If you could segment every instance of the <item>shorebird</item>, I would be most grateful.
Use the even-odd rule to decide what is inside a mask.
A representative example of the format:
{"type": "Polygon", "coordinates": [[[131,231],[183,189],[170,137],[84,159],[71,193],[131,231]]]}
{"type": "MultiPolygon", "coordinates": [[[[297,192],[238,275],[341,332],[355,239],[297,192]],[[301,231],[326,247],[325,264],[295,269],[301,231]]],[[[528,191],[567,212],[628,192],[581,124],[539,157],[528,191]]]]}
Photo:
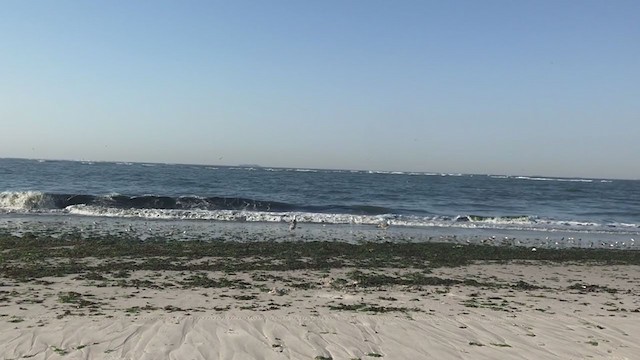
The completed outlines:
{"type": "Polygon", "coordinates": [[[386,230],[387,229],[390,227],[390,222],[388,219],[383,221],[379,223],[378,223],[376,227],[380,229],[386,230]]]}
{"type": "Polygon", "coordinates": [[[289,230],[292,231],[297,227],[297,221],[295,217],[295,215],[292,221],[291,221],[289,226],[289,230]]]}

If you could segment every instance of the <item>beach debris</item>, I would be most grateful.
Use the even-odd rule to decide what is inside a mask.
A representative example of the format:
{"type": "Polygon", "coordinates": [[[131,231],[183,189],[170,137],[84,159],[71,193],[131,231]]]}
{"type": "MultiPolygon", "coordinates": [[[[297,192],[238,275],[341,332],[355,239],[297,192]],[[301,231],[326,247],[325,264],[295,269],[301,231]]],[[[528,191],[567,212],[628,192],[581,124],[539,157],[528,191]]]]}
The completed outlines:
{"type": "Polygon", "coordinates": [[[288,292],[286,289],[274,287],[269,291],[269,294],[274,294],[280,296],[286,295],[288,292]]]}

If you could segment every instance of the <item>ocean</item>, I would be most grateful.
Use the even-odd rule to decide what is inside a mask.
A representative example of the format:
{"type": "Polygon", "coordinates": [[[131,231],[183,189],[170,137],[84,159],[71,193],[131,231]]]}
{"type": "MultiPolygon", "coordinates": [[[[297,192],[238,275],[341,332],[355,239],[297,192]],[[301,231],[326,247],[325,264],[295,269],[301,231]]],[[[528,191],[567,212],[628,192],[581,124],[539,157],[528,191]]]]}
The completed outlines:
{"type": "Polygon", "coordinates": [[[449,174],[422,172],[400,172],[282,168],[251,166],[221,166],[141,163],[0,159],[0,231],[17,234],[33,231],[47,232],[53,235],[73,232],[88,235],[132,232],[141,238],[165,237],[181,240],[206,239],[256,240],[285,239],[305,240],[450,241],[531,246],[637,248],[635,239],[640,239],[640,181],[603,179],[481,174],[449,174]],[[295,218],[299,227],[291,232],[288,225],[295,218]]]}

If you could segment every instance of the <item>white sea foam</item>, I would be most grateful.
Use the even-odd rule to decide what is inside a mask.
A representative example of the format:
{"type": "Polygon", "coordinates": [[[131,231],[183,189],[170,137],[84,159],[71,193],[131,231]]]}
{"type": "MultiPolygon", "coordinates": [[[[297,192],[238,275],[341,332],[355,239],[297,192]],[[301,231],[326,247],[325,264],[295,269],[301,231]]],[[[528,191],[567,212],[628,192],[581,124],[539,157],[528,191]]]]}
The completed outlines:
{"type": "Polygon", "coordinates": [[[252,211],[238,210],[199,210],[155,209],[127,209],[111,208],[88,205],[71,205],[64,210],[71,214],[89,216],[175,220],[198,220],[254,222],[287,222],[295,217],[298,223],[370,225],[377,225],[383,222],[388,222],[391,226],[412,227],[435,227],[481,229],[502,229],[546,231],[567,230],[587,232],[600,232],[605,233],[627,231],[631,231],[639,226],[635,224],[620,225],[617,230],[594,222],[562,221],[524,217],[490,217],[479,219],[472,217],[461,216],[469,219],[465,221],[460,221],[458,216],[453,218],[437,216],[430,217],[408,216],[400,216],[388,214],[378,215],[360,215],[329,213],[252,211]]]}
{"type": "Polygon", "coordinates": [[[609,226],[613,227],[632,228],[640,228],[640,225],[631,223],[625,223],[615,222],[608,225],[609,226]]]}
{"type": "Polygon", "coordinates": [[[297,212],[290,213],[286,212],[247,211],[227,210],[188,210],[166,209],[124,209],[87,205],[70,205],[65,210],[74,215],[134,218],[160,219],[205,220],[229,221],[272,222],[285,222],[289,221],[294,217],[300,222],[316,223],[339,224],[377,224],[385,217],[381,216],[367,216],[344,214],[332,214],[297,212]]]}
{"type": "Polygon", "coordinates": [[[0,193],[0,210],[29,210],[50,207],[48,196],[40,192],[32,191],[25,191],[23,192],[4,192],[0,193]]]}
{"type": "Polygon", "coordinates": [[[516,179],[520,180],[541,181],[545,181],[568,182],[575,182],[590,183],[594,182],[607,183],[612,183],[613,181],[604,179],[600,180],[579,178],[553,178],[547,177],[525,176],[521,176],[499,175],[493,175],[489,174],[488,177],[495,179],[516,179]]]}
{"type": "Polygon", "coordinates": [[[542,181],[547,181],[568,182],[581,182],[590,183],[594,181],[593,179],[583,179],[575,178],[577,179],[559,178],[535,177],[523,176],[522,176],[517,176],[512,178],[517,179],[523,180],[542,181]]]}
{"type": "Polygon", "coordinates": [[[481,223],[501,225],[522,224],[520,225],[529,224],[535,224],[536,222],[531,220],[529,217],[524,216],[520,217],[513,217],[509,218],[495,217],[487,218],[480,220],[471,220],[471,222],[477,223],[481,223]]]}

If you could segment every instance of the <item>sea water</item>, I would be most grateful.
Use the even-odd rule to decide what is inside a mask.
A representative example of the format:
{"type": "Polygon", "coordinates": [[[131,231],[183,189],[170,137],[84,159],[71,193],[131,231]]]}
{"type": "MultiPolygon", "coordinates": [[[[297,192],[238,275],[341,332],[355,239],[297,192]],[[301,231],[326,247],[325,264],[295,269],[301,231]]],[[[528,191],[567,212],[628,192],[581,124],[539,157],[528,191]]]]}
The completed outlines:
{"type": "Polygon", "coordinates": [[[424,172],[394,172],[355,170],[333,170],[239,166],[235,167],[173,164],[0,159],[0,229],[15,233],[39,229],[56,234],[70,229],[95,234],[129,232],[143,238],[262,240],[273,239],[367,241],[452,241],[531,246],[635,248],[640,236],[640,181],[584,178],[564,178],[494,174],[448,174],[424,172]],[[294,218],[299,227],[292,233],[287,226],[294,218]]]}

